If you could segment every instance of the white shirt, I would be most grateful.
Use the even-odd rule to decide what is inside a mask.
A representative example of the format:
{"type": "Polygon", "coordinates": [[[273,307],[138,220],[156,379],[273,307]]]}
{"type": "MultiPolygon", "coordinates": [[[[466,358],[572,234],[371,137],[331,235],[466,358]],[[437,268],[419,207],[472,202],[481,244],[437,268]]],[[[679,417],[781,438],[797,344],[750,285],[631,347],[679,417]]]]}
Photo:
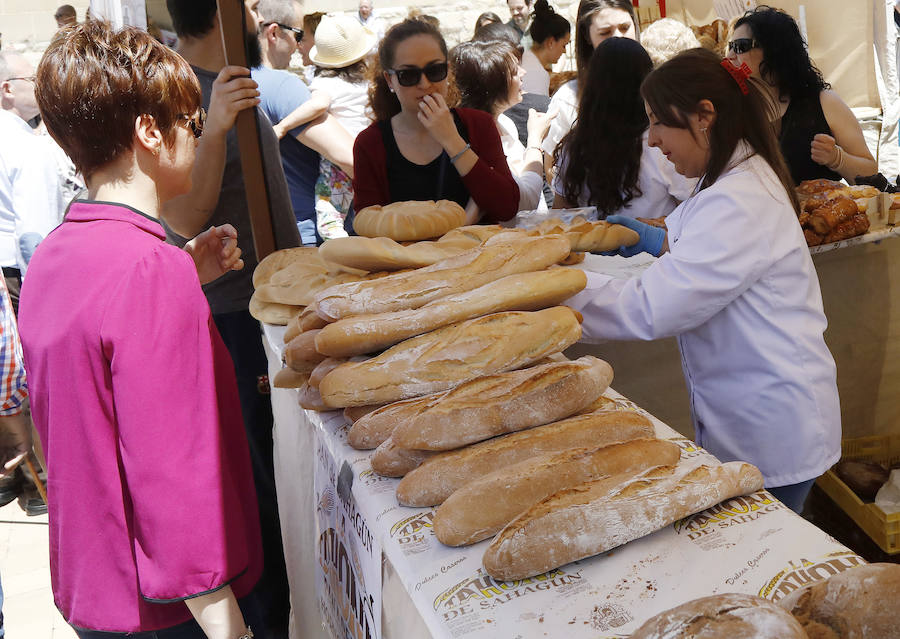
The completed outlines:
{"type": "Polygon", "coordinates": [[[500,114],[496,121],[500,135],[502,146],[509,166],[515,180],[519,187],[520,197],[518,211],[547,210],[546,202],[543,197],[543,176],[532,171],[524,171],[526,149],[519,140],[518,131],[513,121],[506,115],[500,114]]]}
{"type": "MultiPolygon", "coordinates": [[[[638,177],[638,186],[642,194],[635,197],[623,207],[611,213],[623,215],[633,218],[659,218],[667,215],[691,195],[697,183],[697,178],[687,178],[677,172],[673,165],[659,149],[648,145],[648,131],[642,136],[643,148],[638,177]]],[[[564,197],[562,180],[567,164],[567,156],[563,152],[553,183],[553,192],[564,197]]],[[[570,204],[580,207],[589,206],[587,189],[583,189],[579,200],[570,204]]]]}
{"type": "Polygon", "coordinates": [[[577,79],[570,81],[559,87],[551,99],[547,112],[557,109],[557,114],[551,124],[548,134],[544,140],[542,147],[545,153],[552,157],[554,150],[560,141],[572,127],[577,116],[578,106],[578,94],[577,79]]]}
{"type": "Polygon", "coordinates": [[[549,91],[550,75],[531,48],[526,48],[523,54],[521,65],[526,71],[525,75],[522,81],[522,91],[526,93],[532,93],[547,96],[549,96],[549,91]]]}
{"type": "Polygon", "coordinates": [[[19,240],[26,236],[33,238],[36,233],[41,239],[60,223],[59,180],[55,161],[49,148],[39,136],[35,135],[27,123],[16,115],[0,109],[0,189],[0,266],[17,267],[24,271],[26,265],[19,250],[19,240]]]}
{"type": "MultiPolygon", "coordinates": [[[[681,205],[667,217],[669,249],[638,278],[614,280],[604,275],[589,273],[588,289],[566,302],[584,314],[584,334],[593,339],[648,340],[677,335],[698,443],[723,461],[746,460],[760,467],[769,488],[793,484],[817,477],[840,459],[841,426],[835,364],[822,336],[826,325],[818,279],[799,224],[784,189],[767,163],[755,154],[724,173],[715,183],[681,205]]],[[[750,147],[741,144],[740,152],[746,153],[750,147]]]]}
{"type": "Polygon", "coordinates": [[[344,127],[350,134],[355,139],[358,134],[372,123],[372,119],[367,115],[368,99],[368,83],[364,81],[360,83],[351,83],[341,78],[316,76],[309,84],[310,90],[322,90],[331,97],[331,104],[329,111],[344,127]]]}

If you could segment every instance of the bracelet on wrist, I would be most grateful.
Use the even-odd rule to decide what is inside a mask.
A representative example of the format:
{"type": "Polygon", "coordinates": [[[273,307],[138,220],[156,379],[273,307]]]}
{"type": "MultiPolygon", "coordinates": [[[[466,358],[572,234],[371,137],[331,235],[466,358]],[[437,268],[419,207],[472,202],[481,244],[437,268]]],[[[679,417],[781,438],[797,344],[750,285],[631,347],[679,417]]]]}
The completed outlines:
{"type": "Polygon", "coordinates": [[[471,147],[470,143],[466,143],[465,147],[459,152],[450,158],[450,163],[454,163],[464,155],[471,147]]]}
{"type": "Polygon", "coordinates": [[[835,149],[837,153],[836,159],[826,166],[828,168],[836,172],[838,172],[843,163],[844,159],[844,155],[842,147],[838,145],[835,145],[835,149]]]}
{"type": "Polygon", "coordinates": [[[254,639],[254,634],[251,629],[250,626],[247,626],[246,631],[240,636],[235,639],[254,639]]]}

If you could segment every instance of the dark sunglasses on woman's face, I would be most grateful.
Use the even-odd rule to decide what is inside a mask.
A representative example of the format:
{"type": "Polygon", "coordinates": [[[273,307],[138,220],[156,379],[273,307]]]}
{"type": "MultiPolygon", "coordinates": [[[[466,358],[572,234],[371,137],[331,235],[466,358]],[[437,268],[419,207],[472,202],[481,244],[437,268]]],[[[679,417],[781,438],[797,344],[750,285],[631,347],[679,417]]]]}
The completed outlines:
{"type": "Polygon", "coordinates": [[[729,51],[735,54],[743,54],[757,47],[758,43],[752,38],[739,38],[729,42],[728,47],[729,51]]]}
{"type": "Polygon", "coordinates": [[[197,115],[179,114],[177,117],[182,120],[186,120],[191,131],[195,138],[201,137],[206,118],[206,112],[202,107],[197,115]]]}
{"type": "Polygon", "coordinates": [[[448,63],[446,62],[428,64],[424,68],[414,67],[407,67],[400,69],[392,69],[387,72],[390,74],[395,75],[400,85],[406,87],[416,86],[420,81],[423,73],[429,82],[435,83],[445,80],[448,74],[448,63]]]}

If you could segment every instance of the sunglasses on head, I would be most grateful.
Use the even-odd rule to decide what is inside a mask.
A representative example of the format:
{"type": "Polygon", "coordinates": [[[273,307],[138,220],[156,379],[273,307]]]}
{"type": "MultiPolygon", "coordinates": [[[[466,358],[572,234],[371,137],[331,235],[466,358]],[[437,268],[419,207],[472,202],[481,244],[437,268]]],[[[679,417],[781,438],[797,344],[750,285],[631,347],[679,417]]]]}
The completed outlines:
{"type": "Polygon", "coordinates": [[[388,73],[396,76],[398,83],[402,86],[409,87],[417,85],[420,81],[423,73],[428,81],[434,83],[442,81],[448,76],[448,63],[446,62],[428,64],[424,68],[414,67],[408,67],[400,69],[394,69],[388,70],[388,73]]]}
{"type": "Polygon", "coordinates": [[[728,47],[729,51],[735,54],[742,54],[746,53],[754,48],[758,47],[758,42],[751,38],[739,38],[729,42],[728,47]]]}
{"type": "Polygon", "coordinates": [[[268,23],[263,23],[262,27],[268,26],[272,24],[276,25],[282,29],[292,32],[294,36],[295,41],[300,44],[304,36],[304,30],[299,28],[289,26],[281,23],[275,22],[266,22],[268,23]]]}
{"type": "Polygon", "coordinates": [[[187,114],[180,114],[177,116],[179,120],[186,120],[191,131],[195,138],[200,138],[202,134],[204,125],[206,120],[206,112],[202,107],[196,116],[187,114]]]}

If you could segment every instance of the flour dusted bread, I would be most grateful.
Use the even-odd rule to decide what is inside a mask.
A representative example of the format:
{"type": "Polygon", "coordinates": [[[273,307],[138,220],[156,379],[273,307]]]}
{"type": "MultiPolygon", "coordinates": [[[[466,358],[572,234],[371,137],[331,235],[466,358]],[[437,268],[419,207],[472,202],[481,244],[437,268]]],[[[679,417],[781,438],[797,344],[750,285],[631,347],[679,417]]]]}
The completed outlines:
{"type": "Polygon", "coordinates": [[[642,439],[595,448],[583,448],[537,456],[472,480],[453,493],[436,511],[433,526],[437,539],[446,545],[455,546],[472,544],[492,536],[517,516],[535,504],[559,491],[607,476],[639,472],[655,466],[677,464],[681,451],[676,443],[657,439],[642,439]]]}
{"type": "Polygon", "coordinates": [[[660,613],[647,621],[631,635],[632,639],[808,639],[808,635],[796,620],[777,605],[758,596],[734,593],[726,593],[696,599],[660,613]]]}
{"type": "Polygon", "coordinates": [[[509,275],[474,289],[435,300],[417,309],[348,317],[327,325],[317,336],[316,347],[319,352],[335,357],[345,357],[378,351],[411,337],[422,334],[452,323],[497,312],[515,310],[536,310],[560,304],[582,290],[587,283],[584,271],[562,268],[552,268],[547,270],[509,275]]]}
{"type": "Polygon", "coordinates": [[[370,271],[391,271],[428,266],[441,260],[461,253],[480,244],[476,240],[446,241],[421,241],[406,246],[386,237],[373,237],[353,236],[328,240],[319,247],[320,255],[326,260],[350,267],[370,271]]]}
{"type": "Polygon", "coordinates": [[[500,435],[552,422],[571,416],[592,402],[608,388],[614,374],[610,365],[602,360],[588,356],[575,361],[546,364],[516,371],[478,378],[459,386],[440,398],[418,407],[416,413],[399,422],[392,435],[396,444],[404,448],[430,450],[450,450],[500,435]]]}
{"type": "Polygon", "coordinates": [[[313,254],[313,259],[306,261],[295,261],[289,263],[274,273],[255,287],[255,294],[262,301],[301,306],[309,305],[318,291],[336,284],[357,281],[364,277],[359,272],[351,273],[342,271],[338,265],[324,263],[317,255],[313,254]]]}
{"type": "Polygon", "coordinates": [[[302,307],[284,304],[261,301],[255,292],[251,297],[249,304],[249,311],[252,317],[263,323],[286,326],[301,312],[302,307]]]}
{"type": "Polygon", "coordinates": [[[319,354],[315,349],[315,336],[318,331],[307,331],[300,334],[289,342],[285,347],[284,354],[285,364],[297,372],[306,374],[310,374],[316,367],[321,362],[326,359],[326,356],[319,354]]]}
{"type": "Polygon", "coordinates": [[[396,493],[399,502],[404,505],[421,507],[441,504],[455,491],[467,483],[495,471],[541,454],[561,452],[569,449],[603,445],[643,438],[653,437],[654,429],[647,417],[631,411],[607,411],[578,416],[478,443],[459,449],[433,455],[418,468],[411,468],[398,485],[396,493]]]}
{"type": "Polygon", "coordinates": [[[317,247],[296,247],[292,248],[282,249],[271,253],[258,263],[253,273],[252,280],[254,287],[258,287],[268,282],[273,274],[290,264],[297,262],[318,262],[317,247]]]}
{"type": "Polygon", "coordinates": [[[612,368],[604,361],[588,356],[572,362],[567,361],[541,364],[528,368],[474,379],[451,390],[391,404],[366,415],[353,424],[348,440],[351,446],[360,449],[375,448],[393,434],[395,443],[403,448],[434,450],[448,450],[505,433],[555,421],[572,415],[603,392],[612,379],[612,368]]]}
{"type": "Polygon", "coordinates": [[[403,449],[395,446],[391,438],[387,438],[375,451],[371,459],[372,468],[378,474],[388,477],[401,477],[416,468],[429,458],[437,454],[433,452],[403,449]]]}
{"type": "Polygon", "coordinates": [[[536,237],[517,242],[504,242],[488,246],[480,246],[421,269],[389,275],[377,280],[340,284],[321,291],[315,297],[317,314],[330,321],[353,315],[380,313],[418,308],[436,299],[471,290],[511,274],[541,270],[565,258],[570,253],[568,241],[561,237],[552,236],[546,238],[536,237]]]}
{"type": "Polygon", "coordinates": [[[492,577],[503,580],[523,579],[583,558],[601,553],[660,529],[679,519],[703,510],[731,497],[752,493],[763,487],[763,477],[755,466],[741,462],[729,462],[719,466],[700,466],[678,478],[673,467],[660,467],[635,478],[620,476],[589,482],[577,487],[561,491],[533,506],[506,526],[492,541],[483,558],[484,567],[492,577]]]}
{"type": "Polygon", "coordinates": [[[325,376],[320,383],[319,389],[326,404],[334,408],[386,403],[449,389],[474,378],[529,366],[549,355],[563,350],[577,341],[582,333],[576,314],[569,307],[559,306],[539,311],[498,313],[454,324],[403,342],[364,362],[343,364],[325,376]]]}
{"type": "Polygon", "coordinates": [[[302,373],[295,371],[289,367],[285,367],[277,372],[272,381],[272,385],[276,388],[301,388],[308,380],[310,376],[309,373],[302,373]]]}
{"type": "Polygon", "coordinates": [[[465,221],[465,210],[456,203],[448,200],[436,201],[414,201],[398,202],[382,206],[376,205],[364,208],[356,214],[353,225],[355,232],[359,235],[373,238],[384,237],[399,241],[414,241],[440,237],[452,229],[463,225],[465,221]]]}
{"type": "Polygon", "coordinates": [[[896,607],[892,604],[900,586],[900,565],[887,563],[878,563],[855,567],[795,591],[780,600],[778,604],[793,615],[811,638],[820,639],[893,639],[899,635],[896,607]]]}

